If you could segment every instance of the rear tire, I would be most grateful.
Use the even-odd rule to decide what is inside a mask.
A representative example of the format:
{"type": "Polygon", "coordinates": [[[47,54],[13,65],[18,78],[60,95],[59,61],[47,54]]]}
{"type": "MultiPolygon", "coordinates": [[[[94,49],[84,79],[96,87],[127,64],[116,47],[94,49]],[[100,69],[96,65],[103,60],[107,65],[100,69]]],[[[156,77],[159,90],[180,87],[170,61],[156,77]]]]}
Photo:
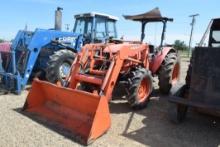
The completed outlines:
{"type": "Polygon", "coordinates": [[[172,86],[172,85],[176,84],[179,79],[180,75],[180,61],[177,53],[175,52],[171,52],[167,54],[164,60],[161,65],[161,66],[159,70],[159,76],[158,74],[159,81],[159,87],[160,91],[164,94],[168,94],[169,93],[172,86]]]}
{"type": "Polygon", "coordinates": [[[75,57],[75,55],[72,51],[63,49],[55,52],[48,58],[50,58],[47,64],[46,74],[46,78],[49,82],[54,83],[58,82],[59,80],[62,83],[70,71],[71,66],[75,57]],[[67,69],[62,69],[65,68],[67,69]]]}
{"type": "Polygon", "coordinates": [[[127,93],[126,99],[127,97],[128,102],[132,108],[137,109],[141,109],[145,107],[149,101],[149,97],[152,91],[153,87],[152,81],[152,77],[150,71],[146,69],[141,67],[138,67],[134,69],[136,70],[132,70],[130,74],[128,76],[128,83],[126,87],[125,86],[127,93]]]}

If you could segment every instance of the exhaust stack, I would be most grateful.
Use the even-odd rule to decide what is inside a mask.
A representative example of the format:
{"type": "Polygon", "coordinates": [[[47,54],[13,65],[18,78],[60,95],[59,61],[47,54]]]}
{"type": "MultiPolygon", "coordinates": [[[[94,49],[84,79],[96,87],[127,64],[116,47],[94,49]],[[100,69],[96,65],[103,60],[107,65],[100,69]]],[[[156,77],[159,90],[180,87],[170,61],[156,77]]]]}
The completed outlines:
{"type": "Polygon", "coordinates": [[[57,7],[57,10],[55,12],[55,30],[60,30],[61,32],[62,26],[62,12],[63,8],[59,7],[57,7]]]}

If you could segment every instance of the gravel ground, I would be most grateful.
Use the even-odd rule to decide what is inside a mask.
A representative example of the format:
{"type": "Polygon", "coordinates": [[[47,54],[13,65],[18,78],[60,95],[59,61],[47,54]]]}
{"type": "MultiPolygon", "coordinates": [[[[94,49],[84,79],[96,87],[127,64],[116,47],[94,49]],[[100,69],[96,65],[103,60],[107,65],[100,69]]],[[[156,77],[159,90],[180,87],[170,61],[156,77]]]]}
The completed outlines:
{"type": "MultiPolygon", "coordinates": [[[[188,113],[188,117],[184,123],[177,125],[170,122],[167,111],[169,104],[166,98],[160,95],[155,92],[147,108],[141,111],[132,111],[124,100],[118,99],[110,103],[110,107],[112,123],[111,129],[104,135],[95,141],[91,146],[149,146],[156,147],[160,146],[167,147],[177,146],[200,147],[220,147],[220,119],[218,118],[204,115],[193,112],[188,113]]],[[[37,121],[36,119],[30,119],[33,117],[28,116],[21,112],[21,109],[24,103],[28,91],[24,91],[21,96],[9,95],[0,96],[0,146],[4,147],[11,146],[26,147],[38,146],[36,147],[49,146],[57,147],[64,146],[82,146],[75,142],[74,138],[71,138],[71,135],[61,129],[57,128],[52,125],[48,125],[48,122],[37,121]]],[[[188,63],[187,59],[182,59],[182,77],[181,81],[184,81],[185,74],[188,63]]]]}

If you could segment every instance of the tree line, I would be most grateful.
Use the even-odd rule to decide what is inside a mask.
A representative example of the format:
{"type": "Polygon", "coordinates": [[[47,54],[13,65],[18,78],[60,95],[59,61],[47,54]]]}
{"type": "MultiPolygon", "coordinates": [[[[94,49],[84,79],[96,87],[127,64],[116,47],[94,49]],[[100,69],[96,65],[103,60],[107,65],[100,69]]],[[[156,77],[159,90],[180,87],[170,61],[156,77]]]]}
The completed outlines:
{"type": "Polygon", "coordinates": [[[184,41],[179,40],[175,40],[173,45],[175,49],[183,51],[189,50],[189,48],[185,43],[184,41]]]}
{"type": "Polygon", "coordinates": [[[5,40],[4,39],[0,39],[0,43],[5,42],[5,40]]]}

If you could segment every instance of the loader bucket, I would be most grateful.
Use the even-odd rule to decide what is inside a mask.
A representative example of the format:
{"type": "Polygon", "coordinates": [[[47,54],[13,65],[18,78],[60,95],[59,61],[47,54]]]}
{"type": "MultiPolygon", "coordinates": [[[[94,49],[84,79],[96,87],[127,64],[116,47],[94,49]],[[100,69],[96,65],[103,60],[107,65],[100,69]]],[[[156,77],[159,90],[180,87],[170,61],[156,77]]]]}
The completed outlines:
{"type": "Polygon", "coordinates": [[[78,141],[86,145],[87,145],[106,132],[110,127],[110,116],[108,104],[107,100],[104,96],[94,95],[93,94],[78,90],[61,87],[47,82],[42,81],[35,79],[32,84],[32,87],[27,97],[23,110],[29,113],[36,115],[49,121],[55,122],[57,124],[71,132],[78,141]]]}

